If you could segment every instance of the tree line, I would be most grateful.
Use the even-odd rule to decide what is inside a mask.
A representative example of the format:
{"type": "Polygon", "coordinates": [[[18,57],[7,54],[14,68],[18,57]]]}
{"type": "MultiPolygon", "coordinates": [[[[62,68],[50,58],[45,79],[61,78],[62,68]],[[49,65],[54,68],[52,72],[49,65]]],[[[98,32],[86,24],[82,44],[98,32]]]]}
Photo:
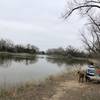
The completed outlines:
{"type": "Polygon", "coordinates": [[[5,39],[0,39],[0,52],[5,52],[18,53],[29,53],[33,54],[39,52],[39,50],[36,46],[29,44],[25,45],[25,46],[20,44],[16,44],[16,46],[13,42],[13,41],[5,39]]]}
{"type": "Polygon", "coordinates": [[[41,54],[56,55],[61,55],[69,57],[87,57],[87,55],[84,51],[80,51],[80,50],[75,48],[71,46],[66,47],[65,49],[61,47],[57,48],[49,49],[46,51],[41,51],[43,52],[39,51],[38,47],[35,46],[30,44],[25,45],[17,44],[15,45],[13,42],[13,41],[6,39],[0,39],[0,52],[4,52],[17,53],[24,53],[37,54],[41,54]]]}
{"type": "Polygon", "coordinates": [[[65,49],[61,47],[52,49],[48,49],[46,52],[46,54],[51,55],[62,55],[68,57],[88,57],[88,54],[83,51],[82,51],[71,46],[66,47],[65,49]]]}

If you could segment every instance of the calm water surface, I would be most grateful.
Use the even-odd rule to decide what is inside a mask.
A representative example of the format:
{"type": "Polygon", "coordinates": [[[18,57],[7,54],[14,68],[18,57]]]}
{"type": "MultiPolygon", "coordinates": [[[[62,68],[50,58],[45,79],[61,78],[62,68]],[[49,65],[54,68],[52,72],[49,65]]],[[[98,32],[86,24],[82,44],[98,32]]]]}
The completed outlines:
{"type": "Polygon", "coordinates": [[[36,80],[34,81],[41,80],[45,79],[51,75],[57,75],[64,72],[65,71],[69,71],[76,66],[74,63],[74,65],[66,63],[60,60],[61,61],[57,60],[57,61],[53,59],[50,59],[45,56],[39,56],[39,57],[32,60],[24,59],[25,60],[19,59],[9,59],[1,58],[0,61],[0,86],[4,85],[5,87],[5,85],[10,86],[12,86],[25,83],[26,82],[36,80]]]}

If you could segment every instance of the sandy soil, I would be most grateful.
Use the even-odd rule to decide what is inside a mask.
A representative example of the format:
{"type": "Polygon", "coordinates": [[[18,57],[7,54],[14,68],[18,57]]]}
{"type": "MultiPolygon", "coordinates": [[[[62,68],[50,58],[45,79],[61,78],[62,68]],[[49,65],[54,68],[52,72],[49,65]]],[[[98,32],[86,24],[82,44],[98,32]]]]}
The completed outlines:
{"type": "MultiPolygon", "coordinates": [[[[51,77],[44,82],[44,83],[36,85],[31,85],[25,86],[21,88],[20,88],[14,92],[13,90],[12,92],[13,93],[9,95],[7,92],[7,94],[0,97],[0,100],[100,100],[100,83],[92,82],[87,82],[89,83],[83,82],[85,83],[80,83],[78,82],[76,74],[75,73],[71,74],[73,73],[69,74],[65,74],[58,77],[59,76],[55,77],[51,77]]],[[[11,91],[9,92],[10,94],[11,92],[11,91]]]]}
{"type": "Polygon", "coordinates": [[[100,83],[95,82],[91,82],[85,83],[87,82],[81,83],[80,84],[75,76],[75,74],[72,75],[74,76],[70,76],[69,74],[70,80],[68,79],[64,81],[60,81],[59,84],[55,89],[56,91],[54,95],[50,98],[43,98],[43,100],[100,100],[100,83]]]}

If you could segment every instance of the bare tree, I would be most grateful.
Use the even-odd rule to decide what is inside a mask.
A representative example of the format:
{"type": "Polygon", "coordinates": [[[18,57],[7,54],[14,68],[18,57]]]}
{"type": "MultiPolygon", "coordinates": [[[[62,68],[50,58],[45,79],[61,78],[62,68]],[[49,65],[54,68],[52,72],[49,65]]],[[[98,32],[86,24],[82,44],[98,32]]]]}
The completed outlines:
{"type": "Polygon", "coordinates": [[[86,28],[87,28],[89,33],[91,37],[92,38],[87,38],[84,33],[80,34],[82,35],[82,40],[86,47],[86,48],[89,52],[90,53],[97,55],[99,55],[100,57],[100,22],[99,18],[100,18],[99,14],[100,10],[100,0],[70,0],[72,1],[68,2],[68,5],[67,10],[64,16],[65,19],[67,19],[73,12],[78,10],[81,15],[86,15],[88,19],[88,24],[87,22],[86,28]]]}
{"type": "MultiPolygon", "coordinates": [[[[100,0],[69,0],[71,1],[66,4],[68,4],[67,7],[66,13],[64,15],[65,18],[68,18],[74,11],[79,10],[81,14],[84,14],[82,15],[87,14],[88,14],[88,13],[93,11],[94,10],[98,10],[96,9],[100,10],[100,0]]],[[[96,12],[95,11],[95,13],[96,13],[96,12]]]]}
{"type": "Polygon", "coordinates": [[[99,22],[100,24],[99,18],[91,17],[93,16],[88,15],[89,21],[89,23],[87,25],[88,30],[91,37],[92,38],[88,38],[85,36],[86,35],[82,33],[81,36],[82,34],[82,38],[83,44],[84,42],[87,47],[86,49],[91,53],[91,52],[95,54],[100,56],[100,26],[99,22]]]}

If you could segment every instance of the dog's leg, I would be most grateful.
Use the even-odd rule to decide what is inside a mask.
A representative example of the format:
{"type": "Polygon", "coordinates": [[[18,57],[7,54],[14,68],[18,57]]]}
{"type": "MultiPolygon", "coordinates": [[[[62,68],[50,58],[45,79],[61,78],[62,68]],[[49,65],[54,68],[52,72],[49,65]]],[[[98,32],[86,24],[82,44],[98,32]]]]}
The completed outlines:
{"type": "Polygon", "coordinates": [[[80,82],[81,81],[80,74],[78,77],[78,81],[80,82]]]}
{"type": "Polygon", "coordinates": [[[82,76],[82,84],[84,81],[84,76],[82,76]]]}
{"type": "Polygon", "coordinates": [[[85,81],[88,82],[88,78],[85,74],[85,81]]]}

